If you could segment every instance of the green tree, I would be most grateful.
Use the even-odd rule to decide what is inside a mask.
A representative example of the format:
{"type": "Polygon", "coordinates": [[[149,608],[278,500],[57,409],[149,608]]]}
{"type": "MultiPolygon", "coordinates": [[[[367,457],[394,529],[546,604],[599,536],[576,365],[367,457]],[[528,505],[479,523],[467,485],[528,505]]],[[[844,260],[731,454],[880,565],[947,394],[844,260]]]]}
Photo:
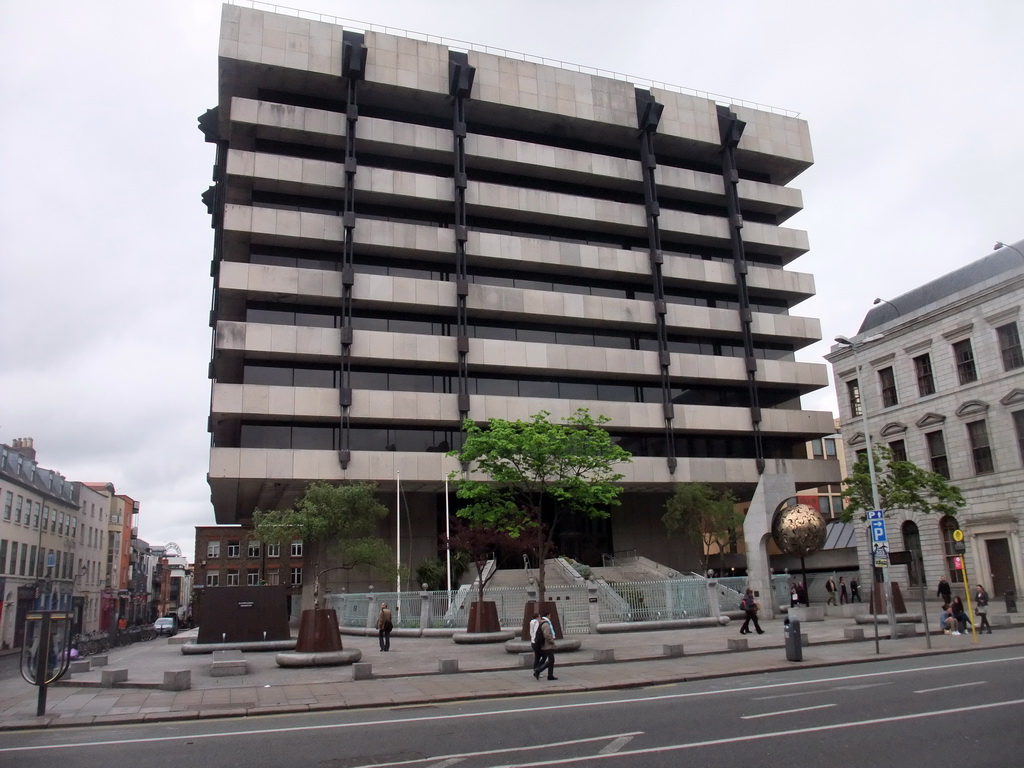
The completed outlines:
{"type": "MultiPolygon", "coordinates": [[[[939,474],[921,468],[909,461],[897,460],[888,446],[877,444],[872,447],[880,507],[886,513],[896,509],[925,514],[953,515],[965,506],[965,501],[958,487],[939,474]]],[[[868,511],[875,510],[866,451],[858,459],[852,470],[852,474],[845,480],[842,495],[846,501],[841,520],[851,522],[859,511],[863,520],[868,511]]]]}
{"type": "Polygon", "coordinates": [[[476,581],[478,589],[477,602],[482,604],[484,600],[484,589],[496,572],[497,568],[485,577],[486,566],[491,559],[497,560],[500,556],[521,553],[524,547],[523,542],[504,531],[475,524],[468,525],[459,523],[447,542],[454,552],[458,552],[473,566],[477,575],[476,581]]]}
{"type": "MultiPolygon", "coordinates": [[[[447,585],[447,560],[444,556],[422,561],[416,569],[417,584],[427,583],[427,589],[438,591],[446,589],[447,585]]],[[[452,584],[457,584],[469,566],[469,559],[464,552],[452,550],[451,554],[452,584]]]]}
{"type": "Polygon", "coordinates": [[[492,418],[484,428],[467,419],[462,426],[467,435],[462,449],[450,452],[472,471],[464,477],[452,474],[458,497],[469,503],[457,512],[473,526],[499,530],[514,538],[522,538],[538,558],[538,598],[543,603],[545,595],[545,560],[550,555],[560,519],[566,514],[580,514],[590,518],[608,517],[608,507],[618,504],[622,487],[615,484],[624,476],[615,471],[615,465],[631,461],[631,455],[615,443],[602,425],[608,421],[606,416],[592,417],[586,409],[580,409],[560,423],[549,421],[550,413],[542,410],[526,422],[492,418]],[[550,501],[550,515],[541,516],[545,499],[550,501]],[[472,473],[482,475],[487,479],[475,479],[472,473]]]}
{"type": "Polygon", "coordinates": [[[666,503],[666,512],[661,519],[669,535],[679,529],[700,548],[703,571],[707,571],[710,558],[710,548],[716,544],[723,558],[726,545],[743,525],[743,513],[736,509],[736,500],[730,489],[718,490],[704,483],[680,483],[675,486],[673,494],[666,503]]]}
{"type": "Polygon", "coordinates": [[[376,534],[379,523],[389,512],[377,498],[375,485],[368,483],[348,483],[337,485],[324,482],[311,483],[293,508],[281,510],[255,510],[253,519],[255,532],[262,542],[287,546],[292,540],[301,539],[310,556],[307,560],[318,574],[329,556],[339,559],[341,568],[350,569],[359,565],[373,568],[384,578],[392,578],[396,572],[391,547],[376,534]]]}

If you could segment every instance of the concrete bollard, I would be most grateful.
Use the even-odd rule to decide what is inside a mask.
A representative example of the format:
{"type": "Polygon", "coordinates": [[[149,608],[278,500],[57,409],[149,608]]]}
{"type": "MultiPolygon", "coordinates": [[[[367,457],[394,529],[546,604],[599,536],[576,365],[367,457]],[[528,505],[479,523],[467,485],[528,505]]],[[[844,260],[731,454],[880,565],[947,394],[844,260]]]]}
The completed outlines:
{"type": "Polygon", "coordinates": [[[680,657],[684,655],[684,648],[683,644],[667,644],[663,646],[663,655],[669,657],[680,657]]]}
{"type": "Polygon", "coordinates": [[[174,671],[163,671],[163,681],[160,687],[161,690],[170,691],[181,691],[191,689],[191,670],[176,670],[174,671]]]}
{"type": "Polygon", "coordinates": [[[895,637],[899,638],[908,637],[915,637],[918,633],[916,624],[905,623],[901,624],[897,623],[896,626],[895,637]]]}
{"type": "Polygon", "coordinates": [[[105,654],[98,654],[90,657],[89,660],[93,668],[95,668],[107,666],[108,662],[108,656],[105,654]]]}
{"type": "Polygon", "coordinates": [[[593,653],[593,660],[598,663],[609,663],[614,662],[615,658],[614,649],[596,649],[593,653]]]}
{"type": "Polygon", "coordinates": [[[80,660],[75,660],[70,662],[68,670],[70,674],[77,673],[86,673],[91,671],[92,665],[88,659],[84,659],[80,660]]]}
{"type": "Polygon", "coordinates": [[[727,649],[730,651],[744,651],[749,650],[748,638],[727,638],[727,649]]]}
{"type": "Polygon", "coordinates": [[[844,628],[844,639],[847,640],[860,641],[865,639],[865,632],[863,628],[855,627],[844,628]]]}
{"type": "Polygon", "coordinates": [[[352,664],[353,674],[353,680],[365,680],[372,679],[372,664],[368,662],[357,662],[352,664]]]}
{"type": "Polygon", "coordinates": [[[523,668],[532,668],[535,661],[535,656],[533,652],[519,653],[519,665],[523,668]]]}
{"type": "Polygon", "coordinates": [[[128,678],[128,669],[108,669],[101,672],[101,687],[112,688],[117,682],[126,682],[128,678]]]}
{"type": "Polygon", "coordinates": [[[458,659],[442,659],[438,661],[438,671],[443,674],[453,674],[459,672],[459,664],[458,659]]]}

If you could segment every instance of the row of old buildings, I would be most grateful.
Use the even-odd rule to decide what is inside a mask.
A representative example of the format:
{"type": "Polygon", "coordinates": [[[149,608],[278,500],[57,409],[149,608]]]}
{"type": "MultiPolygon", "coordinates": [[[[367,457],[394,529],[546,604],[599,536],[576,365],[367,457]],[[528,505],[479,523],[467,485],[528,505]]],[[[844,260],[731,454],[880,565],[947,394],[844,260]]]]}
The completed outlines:
{"type": "Polygon", "coordinates": [[[8,445],[0,443],[0,502],[3,506],[0,531],[0,648],[20,647],[23,635],[25,613],[36,608],[73,611],[74,632],[113,631],[122,619],[128,624],[147,623],[159,615],[186,615],[190,592],[190,569],[176,546],[152,547],[138,537],[139,501],[117,491],[113,484],[70,481],[57,471],[39,465],[32,438],[16,438],[8,445]]]}

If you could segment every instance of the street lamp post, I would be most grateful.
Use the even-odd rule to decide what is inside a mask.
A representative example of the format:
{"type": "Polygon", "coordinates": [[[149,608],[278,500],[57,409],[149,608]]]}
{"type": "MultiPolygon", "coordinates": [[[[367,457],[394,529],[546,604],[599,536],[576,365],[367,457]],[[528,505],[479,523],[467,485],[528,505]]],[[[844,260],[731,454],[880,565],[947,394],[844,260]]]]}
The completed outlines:
{"type": "MultiPolygon", "coordinates": [[[[860,394],[860,405],[862,424],[865,439],[873,506],[877,510],[881,510],[877,479],[873,458],[872,443],[866,406],[864,381],[861,361],[858,352],[860,348],[883,338],[884,334],[876,334],[855,342],[844,336],[835,336],[835,342],[850,349],[853,355],[856,369],[860,394]]],[[[888,568],[882,568],[884,589],[887,606],[887,614],[890,631],[890,638],[895,639],[897,635],[895,613],[892,596],[892,583],[888,568]]],[[[877,606],[874,614],[877,616],[877,606]]]]}

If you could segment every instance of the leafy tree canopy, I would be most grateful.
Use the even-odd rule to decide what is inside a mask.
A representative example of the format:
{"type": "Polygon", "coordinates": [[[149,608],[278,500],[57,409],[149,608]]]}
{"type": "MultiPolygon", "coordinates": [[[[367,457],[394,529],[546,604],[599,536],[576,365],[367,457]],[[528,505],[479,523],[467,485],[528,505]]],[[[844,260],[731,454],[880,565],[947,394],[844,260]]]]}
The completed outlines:
{"type": "Polygon", "coordinates": [[[541,602],[544,598],[544,562],[550,552],[559,517],[564,510],[593,518],[608,517],[608,507],[618,504],[622,487],[615,484],[624,476],[616,471],[616,465],[631,461],[631,454],[613,442],[602,425],[608,421],[607,416],[592,417],[586,409],[580,409],[559,423],[550,421],[550,412],[541,411],[526,422],[491,418],[484,428],[467,419],[463,426],[467,436],[462,449],[448,453],[487,479],[477,479],[452,473],[458,497],[470,503],[457,512],[473,526],[491,528],[518,539],[529,531],[532,547],[538,558],[538,583],[541,602]],[[553,500],[553,515],[544,521],[540,518],[544,497],[553,500]]]}
{"type": "Polygon", "coordinates": [[[736,500],[730,489],[718,490],[704,483],[680,483],[675,486],[673,494],[666,503],[666,511],[661,520],[669,534],[679,530],[701,548],[703,564],[707,568],[710,546],[717,544],[720,551],[724,551],[724,547],[737,530],[742,528],[744,517],[742,512],[735,510],[736,500]]]}
{"type": "MultiPolygon", "coordinates": [[[[880,506],[885,513],[898,509],[925,514],[953,515],[965,506],[965,501],[958,487],[954,485],[941,475],[921,468],[911,462],[895,459],[890,446],[875,444],[872,448],[880,506]]],[[[846,502],[841,519],[848,523],[859,511],[862,520],[868,511],[875,510],[866,451],[858,458],[850,476],[844,482],[845,486],[842,494],[846,502]]]]}
{"type": "Polygon", "coordinates": [[[484,428],[467,419],[463,426],[466,436],[463,449],[449,453],[488,478],[484,480],[451,476],[457,483],[457,496],[474,503],[458,512],[460,516],[482,523],[495,523],[514,537],[531,523],[529,515],[539,507],[543,496],[548,495],[561,505],[591,517],[607,517],[607,507],[617,504],[622,488],[614,484],[624,476],[615,471],[615,465],[631,461],[631,455],[615,443],[601,426],[608,421],[607,417],[592,417],[586,409],[580,409],[560,423],[549,421],[550,413],[542,410],[528,422],[491,418],[484,428]]]}
{"type": "Polygon", "coordinates": [[[295,539],[300,539],[320,555],[329,552],[341,558],[345,566],[369,565],[386,575],[394,574],[391,548],[375,534],[379,523],[388,513],[387,508],[378,501],[375,485],[368,483],[351,483],[336,485],[324,482],[313,482],[293,508],[282,510],[256,510],[254,514],[254,528],[258,537],[264,542],[284,545],[295,539]]]}

